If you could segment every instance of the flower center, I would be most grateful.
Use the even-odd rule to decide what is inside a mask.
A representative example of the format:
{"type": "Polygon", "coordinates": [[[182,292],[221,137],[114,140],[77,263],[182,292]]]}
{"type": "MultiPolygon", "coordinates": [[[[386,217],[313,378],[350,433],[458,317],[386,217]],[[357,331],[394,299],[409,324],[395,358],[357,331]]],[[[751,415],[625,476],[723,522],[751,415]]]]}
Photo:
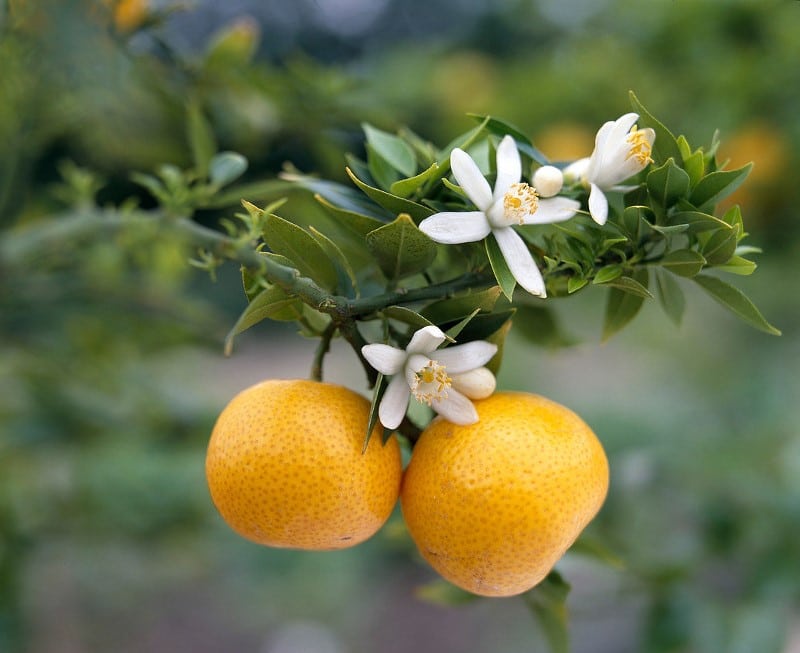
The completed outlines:
{"type": "Polygon", "coordinates": [[[526,183],[516,183],[511,185],[509,189],[503,197],[503,203],[504,217],[509,225],[515,222],[518,224],[524,224],[525,217],[536,212],[538,205],[538,195],[535,189],[526,183]]]}
{"type": "Polygon", "coordinates": [[[445,366],[433,360],[428,360],[428,364],[415,373],[411,385],[411,389],[412,393],[416,399],[430,406],[432,401],[446,398],[448,389],[451,385],[451,379],[447,374],[445,366]]]}
{"type": "Polygon", "coordinates": [[[635,124],[631,129],[627,138],[627,142],[631,144],[628,154],[626,159],[635,158],[643,167],[649,163],[653,162],[651,155],[652,149],[645,130],[638,129],[635,124]]]}

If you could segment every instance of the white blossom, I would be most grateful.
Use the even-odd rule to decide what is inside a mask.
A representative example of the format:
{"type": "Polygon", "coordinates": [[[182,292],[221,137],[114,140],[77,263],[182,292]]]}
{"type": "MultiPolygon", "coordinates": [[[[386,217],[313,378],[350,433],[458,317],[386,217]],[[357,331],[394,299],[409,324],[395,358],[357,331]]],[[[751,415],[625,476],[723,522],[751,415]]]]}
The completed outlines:
{"type": "Polygon", "coordinates": [[[546,296],[544,281],[526,244],[511,226],[515,225],[556,223],[571,218],[580,207],[577,201],[563,197],[541,198],[534,188],[521,181],[521,160],[514,138],[505,135],[498,146],[496,161],[497,174],[493,190],[470,155],[458,148],[452,151],[450,161],[453,175],[466,195],[476,207],[477,211],[442,212],[432,215],[421,222],[419,228],[437,243],[456,244],[482,240],[491,234],[495,239],[511,272],[519,285],[532,294],[542,297],[546,296]]]}
{"type": "Polygon", "coordinates": [[[405,350],[385,344],[369,344],[362,347],[362,353],[371,366],[381,373],[392,377],[381,400],[379,407],[379,418],[384,427],[391,429],[397,428],[405,416],[411,396],[428,405],[450,422],[463,425],[478,422],[478,416],[471,400],[486,398],[495,391],[495,377],[484,365],[496,354],[497,346],[485,341],[475,341],[438,350],[447,337],[437,326],[427,326],[415,332],[405,350]]]}

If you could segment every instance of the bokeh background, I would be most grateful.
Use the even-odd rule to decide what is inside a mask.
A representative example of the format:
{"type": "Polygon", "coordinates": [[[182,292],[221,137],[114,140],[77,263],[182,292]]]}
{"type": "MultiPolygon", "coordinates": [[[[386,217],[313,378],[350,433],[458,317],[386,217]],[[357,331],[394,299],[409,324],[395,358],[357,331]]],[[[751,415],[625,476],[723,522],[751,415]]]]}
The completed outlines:
{"type": "MultiPolygon", "coordinates": [[[[717,128],[732,167],[755,161],[754,172],[732,201],[742,204],[751,242],[764,248],[755,276],[736,280],[784,335],[770,338],[745,326],[706,297],[689,292],[687,316],[677,329],[652,305],[610,342],[600,343],[603,292],[553,301],[575,345],[539,348],[514,331],[499,379],[501,387],[539,392],[571,406],[594,427],[611,456],[612,486],[609,501],[587,533],[608,559],[570,553],[558,567],[573,587],[568,603],[575,653],[797,653],[800,649],[800,305],[798,298],[800,207],[800,3],[788,0],[302,0],[195,0],[192,4],[10,0],[0,4],[0,238],[10,244],[21,233],[35,233],[61,212],[75,187],[98,185],[101,205],[154,202],[129,176],[165,164],[192,165],[185,124],[188,103],[205,113],[220,146],[246,155],[250,182],[273,178],[287,160],[303,170],[343,180],[343,152],[359,152],[363,121],[392,131],[405,124],[440,145],[473,125],[467,113],[491,113],[519,126],[552,159],[589,155],[596,126],[627,111],[631,88],[652,112],[695,145],[708,144],[717,128]]],[[[245,303],[235,265],[220,268],[216,282],[188,266],[185,246],[151,234],[57,239],[47,248],[7,260],[0,270],[0,651],[40,653],[174,651],[287,653],[545,651],[542,634],[521,599],[478,600],[456,608],[419,600],[419,589],[435,578],[416,556],[397,516],[372,540],[354,550],[322,554],[267,550],[240,540],[225,527],[210,504],[203,475],[205,445],[216,414],[235,392],[262,378],[307,376],[314,345],[286,327],[263,323],[240,338],[231,358],[222,357],[222,339],[245,303]]],[[[367,391],[351,354],[334,347],[326,378],[367,391]]],[[[237,199],[196,216],[209,225],[236,211],[237,199]]]]}

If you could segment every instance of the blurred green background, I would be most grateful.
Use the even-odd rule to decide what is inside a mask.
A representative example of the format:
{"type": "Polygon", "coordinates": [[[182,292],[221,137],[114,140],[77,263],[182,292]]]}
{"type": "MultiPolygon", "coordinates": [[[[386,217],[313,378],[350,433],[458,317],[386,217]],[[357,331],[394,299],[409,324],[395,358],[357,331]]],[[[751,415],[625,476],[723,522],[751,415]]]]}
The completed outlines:
{"type": "MultiPolygon", "coordinates": [[[[775,339],[745,327],[704,296],[690,294],[686,319],[678,330],[653,305],[612,342],[600,344],[603,292],[555,301],[563,323],[580,343],[567,349],[536,349],[514,330],[499,385],[545,394],[572,407],[593,426],[610,454],[612,494],[588,533],[620,562],[615,567],[572,553],[558,567],[574,587],[568,600],[575,653],[681,652],[790,653],[800,652],[800,354],[798,284],[800,269],[800,118],[800,3],[787,0],[306,0],[196,1],[190,5],[14,0],[0,4],[0,243],[39,230],[94,184],[81,170],[95,171],[102,206],[134,201],[146,209],[154,202],[129,176],[168,163],[188,168],[187,106],[200,107],[220,144],[249,158],[248,183],[272,178],[287,160],[304,170],[343,180],[343,153],[359,149],[361,121],[393,131],[404,124],[440,145],[472,125],[467,112],[491,113],[519,126],[554,160],[589,155],[598,125],[627,111],[630,88],[670,128],[702,146],[720,129],[723,155],[734,167],[754,160],[754,172],[733,200],[741,204],[752,242],[766,249],[755,276],[737,281],[785,335],[775,339]]],[[[222,340],[245,302],[234,264],[219,269],[217,283],[186,265],[187,247],[151,233],[91,234],[72,240],[52,234],[46,247],[0,262],[0,651],[44,653],[97,651],[422,652],[544,651],[543,638],[521,600],[479,600],[460,607],[440,607],[414,597],[434,576],[417,558],[397,515],[375,539],[351,551],[321,554],[273,551],[240,540],[217,518],[202,474],[205,445],[216,414],[235,392],[262,378],[307,376],[314,346],[289,329],[261,324],[239,339],[232,358],[222,357],[222,340]]],[[[351,354],[334,347],[326,378],[367,391],[351,354]]],[[[199,212],[197,219],[210,225],[236,210],[236,197],[225,206],[199,212]]]]}

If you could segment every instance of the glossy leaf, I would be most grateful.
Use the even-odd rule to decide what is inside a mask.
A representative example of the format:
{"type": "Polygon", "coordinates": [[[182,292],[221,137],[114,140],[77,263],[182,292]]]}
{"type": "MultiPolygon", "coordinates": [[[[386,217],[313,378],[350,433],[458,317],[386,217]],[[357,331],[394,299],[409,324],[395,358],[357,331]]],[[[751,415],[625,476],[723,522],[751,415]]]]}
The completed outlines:
{"type": "Polygon", "coordinates": [[[698,275],[694,279],[709,295],[744,321],[757,329],[773,335],[781,335],[780,331],[769,323],[748,297],[736,288],[716,277],[704,275],[698,275]]]}
{"type": "Polygon", "coordinates": [[[481,122],[492,133],[500,137],[507,135],[511,135],[516,142],[518,151],[527,156],[541,165],[549,164],[549,159],[533,145],[529,138],[520,130],[516,127],[506,122],[493,117],[477,114],[467,114],[471,117],[481,122]]]}
{"type": "Polygon", "coordinates": [[[691,193],[690,202],[700,209],[704,209],[712,206],[735,191],[745,179],[752,168],[752,164],[748,164],[737,170],[713,172],[705,176],[697,185],[691,193]]]}
{"type": "Polygon", "coordinates": [[[652,150],[654,160],[656,164],[661,164],[671,158],[681,167],[683,163],[683,158],[674,135],[644,107],[633,92],[628,93],[634,110],[639,114],[638,126],[641,128],[649,127],[654,129],[656,136],[652,150]]]}
{"type": "Polygon", "coordinates": [[[668,317],[677,325],[681,323],[685,309],[685,298],[682,290],[675,279],[669,274],[663,270],[657,269],[655,272],[655,279],[658,299],[661,306],[668,317]]]}
{"type": "Polygon", "coordinates": [[[364,123],[362,126],[365,133],[368,145],[395,170],[407,178],[415,175],[417,171],[417,164],[414,151],[409,144],[399,137],[364,123]]]}
{"type": "Polygon", "coordinates": [[[396,320],[413,327],[417,329],[429,326],[434,326],[434,323],[415,311],[403,306],[388,306],[380,312],[387,318],[396,320]]]}
{"type": "Polygon", "coordinates": [[[481,291],[473,291],[465,293],[431,303],[421,310],[421,314],[436,324],[442,324],[458,320],[470,314],[476,309],[486,313],[493,310],[502,292],[500,286],[494,286],[481,291]]]}
{"type": "Polygon", "coordinates": [[[684,249],[672,251],[661,259],[660,265],[676,275],[687,277],[693,277],[701,271],[706,263],[706,260],[703,255],[693,250],[684,249]]]}
{"type": "Polygon", "coordinates": [[[325,200],[329,206],[336,207],[349,213],[365,216],[384,222],[391,214],[356,190],[342,184],[292,172],[280,175],[283,179],[297,184],[301,187],[311,192],[320,199],[325,200]]]}
{"type": "Polygon", "coordinates": [[[375,431],[375,428],[378,423],[380,402],[386,390],[388,382],[384,374],[378,373],[373,390],[373,394],[368,418],[368,422],[362,447],[362,454],[366,452],[369,442],[375,431]]]}
{"type": "Polygon", "coordinates": [[[476,340],[487,340],[509,322],[515,313],[517,309],[510,309],[491,313],[478,313],[462,326],[459,332],[459,342],[465,342],[476,340]]]}
{"type": "Polygon", "coordinates": [[[512,301],[514,291],[516,284],[516,280],[511,272],[499,247],[494,237],[489,237],[484,240],[486,252],[493,272],[498,283],[503,293],[509,301],[512,301]]]}
{"type": "Polygon", "coordinates": [[[669,224],[673,224],[688,225],[687,232],[691,234],[696,234],[729,226],[726,222],[712,215],[698,211],[678,211],[670,215],[669,224]]]}
{"type": "Polygon", "coordinates": [[[289,258],[302,275],[309,277],[321,286],[333,291],[337,286],[338,276],[336,269],[322,247],[309,232],[296,225],[271,213],[265,218],[263,240],[274,253],[280,254],[289,258]]]}
{"type": "Polygon", "coordinates": [[[316,200],[337,219],[337,225],[341,227],[346,231],[362,240],[366,237],[366,234],[386,224],[385,222],[366,215],[341,208],[331,203],[325,198],[319,195],[315,195],[316,200]]]}
{"type": "Polygon", "coordinates": [[[646,185],[651,196],[663,207],[670,207],[679,199],[688,193],[690,182],[689,175],[675,164],[674,158],[670,158],[661,166],[650,171],[646,178],[646,185]]]}
{"type": "MultiPolygon", "coordinates": [[[[226,337],[224,347],[225,355],[230,355],[232,349],[235,336],[239,334],[265,319],[277,317],[285,308],[295,305],[299,307],[301,303],[297,298],[288,296],[284,290],[277,286],[273,286],[258,293],[245,309],[226,337]]],[[[288,317],[288,319],[293,319],[299,312],[288,317]]]]}
{"type": "Polygon", "coordinates": [[[738,240],[738,228],[721,229],[713,233],[702,249],[703,255],[710,265],[719,265],[727,263],[734,254],[738,240]]]}
{"type": "Polygon", "coordinates": [[[409,178],[398,180],[391,185],[390,190],[392,194],[403,198],[407,198],[420,188],[424,184],[429,181],[436,179],[440,176],[440,167],[438,163],[434,162],[429,168],[415,176],[409,178]]]}
{"type": "Polygon", "coordinates": [[[757,267],[755,262],[737,255],[734,255],[726,264],[717,266],[716,269],[722,271],[742,276],[747,276],[753,273],[757,267]]]}
{"type": "Polygon", "coordinates": [[[614,280],[622,275],[623,269],[621,265],[617,264],[612,264],[599,269],[594,276],[593,283],[597,285],[604,284],[614,280]]]}
{"type": "Polygon", "coordinates": [[[395,281],[424,271],[435,259],[437,252],[436,244],[418,228],[407,214],[400,214],[394,222],[383,226],[367,234],[366,243],[368,248],[375,258],[381,270],[387,278],[395,281]]]}
{"type": "MultiPolygon", "coordinates": [[[[634,293],[623,290],[618,287],[612,287],[609,293],[606,308],[602,337],[604,341],[620,330],[630,322],[640,310],[645,298],[642,293],[634,293]]],[[[646,289],[649,281],[649,275],[646,269],[635,271],[633,280],[641,287],[646,289]]]]}
{"type": "Polygon", "coordinates": [[[345,289],[349,283],[353,296],[358,297],[360,293],[357,278],[354,270],[348,259],[336,243],[318,230],[314,226],[309,226],[309,231],[317,241],[325,252],[328,257],[335,265],[338,271],[342,272],[339,276],[337,287],[345,289]]]}
{"type": "Polygon", "coordinates": [[[434,213],[432,209],[407,199],[393,195],[390,193],[374,187],[370,186],[362,181],[347,167],[346,171],[354,183],[372,200],[387,210],[396,215],[403,213],[407,213],[418,222],[434,213]]]}
{"type": "Polygon", "coordinates": [[[516,322],[515,329],[528,341],[539,346],[550,348],[570,347],[578,341],[572,336],[566,334],[556,317],[555,312],[549,307],[545,305],[537,306],[526,304],[516,308],[519,318],[516,322]]]}

